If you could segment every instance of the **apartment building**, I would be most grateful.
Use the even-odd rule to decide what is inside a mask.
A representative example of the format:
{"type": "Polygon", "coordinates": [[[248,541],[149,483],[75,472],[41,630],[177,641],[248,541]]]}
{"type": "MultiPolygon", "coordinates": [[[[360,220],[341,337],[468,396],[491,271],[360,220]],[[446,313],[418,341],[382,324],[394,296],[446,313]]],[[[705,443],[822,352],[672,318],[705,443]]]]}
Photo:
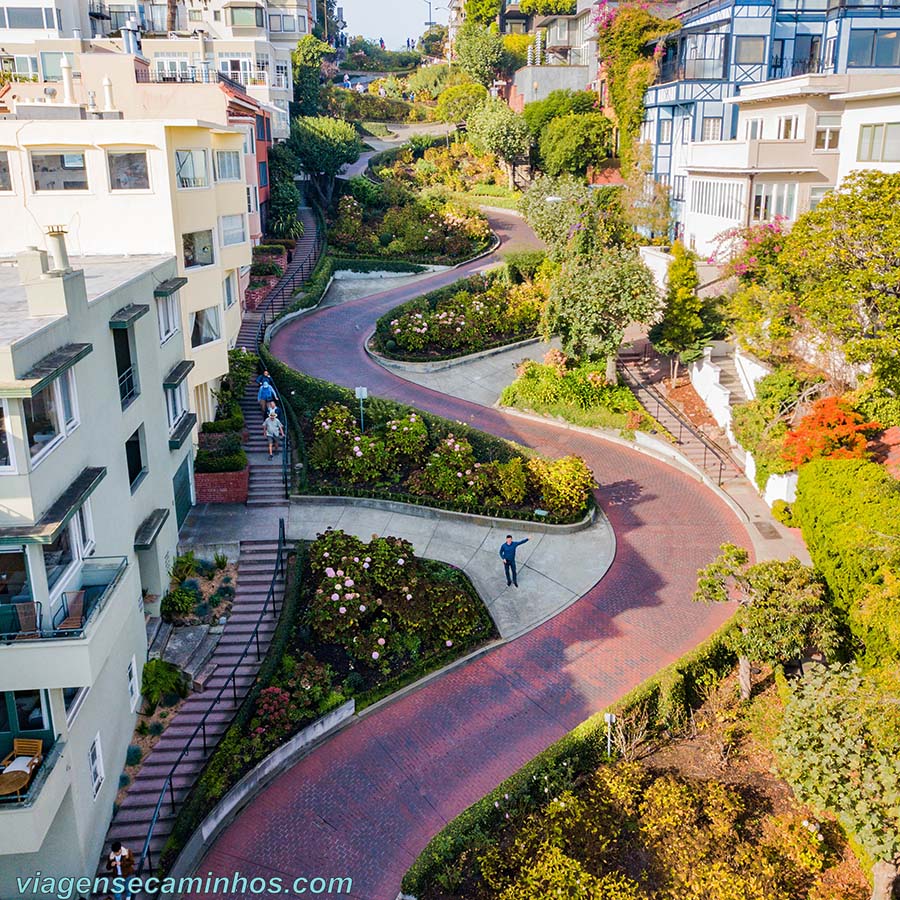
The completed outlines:
{"type": "Polygon", "coordinates": [[[658,77],[645,94],[645,119],[641,138],[652,148],[652,177],[670,187],[675,219],[683,232],[690,144],[739,139],[739,104],[730,101],[758,83],[810,74],[842,75],[863,73],[894,74],[900,72],[900,5],[874,0],[706,0],[699,4],[684,4],[675,11],[681,25],[661,42],[658,77]]]}
{"type": "MultiPolygon", "coordinates": [[[[85,876],[95,873],[134,726],[146,649],[144,602],[162,593],[176,548],[178,527],[192,503],[191,440],[195,417],[188,411],[186,380],[192,366],[179,335],[182,278],[174,255],[162,252],[69,259],[63,229],[53,227],[45,237],[52,254],[32,247],[0,262],[0,612],[0,758],[9,760],[0,778],[0,896],[22,896],[15,878],[28,875],[85,876]]],[[[68,178],[80,178],[79,150],[67,146],[68,178]]],[[[10,227],[22,244],[28,241],[23,230],[10,227]]],[[[60,177],[43,170],[43,153],[38,178],[60,177]]]]}
{"type": "MultiPolygon", "coordinates": [[[[73,252],[83,256],[158,253],[174,255],[182,285],[179,331],[184,352],[194,365],[189,375],[190,406],[203,422],[215,417],[215,392],[228,367],[227,350],[235,344],[241,321],[241,276],[251,260],[248,221],[248,188],[243,160],[247,133],[234,126],[195,118],[128,118],[116,107],[110,78],[104,79],[104,110],[79,103],[70,94],[75,89],[68,77],[62,82],[63,102],[42,102],[22,97],[11,100],[12,117],[0,121],[0,214],[6,225],[0,232],[0,256],[16,252],[22,243],[45,246],[44,229],[51,224],[65,225],[73,252]]],[[[166,109],[185,108],[175,86],[166,109]]],[[[36,86],[15,85],[16,93],[36,86]]]]}
{"type": "MultiPolygon", "coordinates": [[[[168,27],[166,4],[132,3],[108,4],[99,0],[75,0],[53,7],[43,0],[21,0],[22,6],[0,7],[0,68],[23,78],[36,78],[43,81],[59,80],[61,54],[78,52],[82,47],[69,44],[90,38],[97,47],[128,53],[137,48],[150,62],[150,80],[215,82],[217,73],[228,78],[266,108],[273,120],[273,135],[277,140],[289,137],[289,103],[293,98],[291,53],[300,37],[311,29],[313,0],[274,0],[266,4],[192,0],[176,4],[174,27],[168,27]],[[130,48],[126,32],[134,28],[138,47],[130,48]],[[45,28],[23,27],[27,24],[38,25],[41,19],[45,28]]],[[[69,60],[78,72],[74,58],[69,60]]]]}
{"type": "Polygon", "coordinates": [[[900,78],[892,87],[863,90],[852,88],[847,92],[835,95],[832,100],[843,104],[842,124],[839,145],[838,183],[853,170],[874,169],[893,174],[900,172],[900,78]]]}
{"type": "Polygon", "coordinates": [[[739,95],[727,101],[738,109],[736,140],[695,142],[688,145],[685,167],[687,174],[686,201],[682,224],[685,243],[704,257],[716,250],[718,236],[732,228],[768,222],[778,218],[790,223],[817,204],[851,168],[857,168],[856,138],[851,137],[840,146],[845,125],[846,97],[865,97],[875,104],[873,112],[879,121],[890,117],[882,105],[884,90],[895,91],[900,85],[897,76],[862,73],[838,75],[810,74],[745,87],[739,95]]]}

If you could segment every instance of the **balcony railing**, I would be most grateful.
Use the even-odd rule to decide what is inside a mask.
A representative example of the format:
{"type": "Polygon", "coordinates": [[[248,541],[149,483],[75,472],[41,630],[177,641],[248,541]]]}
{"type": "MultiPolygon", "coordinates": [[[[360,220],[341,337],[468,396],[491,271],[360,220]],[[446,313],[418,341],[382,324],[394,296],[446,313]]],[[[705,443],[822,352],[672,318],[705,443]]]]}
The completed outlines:
{"type": "Polygon", "coordinates": [[[785,78],[809,74],[819,74],[823,72],[824,68],[820,60],[807,58],[793,59],[785,59],[774,57],[770,60],[769,73],[769,79],[785,78]]]}
{"type": "Polygon", "coordinates": [[[676,81],[691,80],[722,80],[725,76],[725,61],[721,58],[713,59],[693,59],[682,62],[674,60],[662,64],[656,81],[657,85],[676,81]]]}
{"type": "Polygon", "coordinates": [[[122,409],[125,409],[138,395],[138,391],[136,373],[134,366],[131,366],[120,374],[118,380],[120,397],[122,409]]]}
{"type": "Polygon", "coordinates": [[[41,790],[48,779],[55,765],[59,762],[66,745],[65,741],[57,740],[49,746],[50,742],[44,739],[43,746],[43,759],[33,774],[27,788],[23,788],[19,794],[0,795],[0,810],[11,807],[19,808],[31,806],[37,799],[41,790]]]}
{"type": "Polygon", "coordinates": [[[81,638],[93,618],[99,614],[120,581],[128,565],[127,557],[92,557],[83,561],[78,575],[75,580],[77,584],[63,593],[58,607],[51,615],[45,614],[42,603],[33,601],[0,606],[0,642],[17,642],[39,640],[81,638]]]}
{"type": "Polygon", "coordinates": [[[89,4],[88,13],[91,18],[107,19],[111,18],[107,4],[98,0],[90,0],[89,4]]]}
{"type": "Polygon", "coordinates": [[[135,70],[136,83],[173,84],[190,84],[217,83],[224,84],[246,94],[245,86],[224,73],[205,67],[186,67],[175,70],[165,70],[154,68],[141,68],[135,70]]]}

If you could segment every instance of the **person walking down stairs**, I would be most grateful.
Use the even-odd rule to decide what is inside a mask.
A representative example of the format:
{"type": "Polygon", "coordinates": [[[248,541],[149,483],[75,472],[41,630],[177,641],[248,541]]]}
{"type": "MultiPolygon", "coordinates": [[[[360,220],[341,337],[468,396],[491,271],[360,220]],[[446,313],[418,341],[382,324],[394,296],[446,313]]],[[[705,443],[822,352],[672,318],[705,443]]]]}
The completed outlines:
{"type": "Polygon", "coordinates": [[[284,439],[284,428],[277,416],[276,412],[272,409],[267,417],[263,426],[263,432],[268,442],[268,451],[269,459],[273,460],[273,452],[277,451],[279,438],[284,439]]]}

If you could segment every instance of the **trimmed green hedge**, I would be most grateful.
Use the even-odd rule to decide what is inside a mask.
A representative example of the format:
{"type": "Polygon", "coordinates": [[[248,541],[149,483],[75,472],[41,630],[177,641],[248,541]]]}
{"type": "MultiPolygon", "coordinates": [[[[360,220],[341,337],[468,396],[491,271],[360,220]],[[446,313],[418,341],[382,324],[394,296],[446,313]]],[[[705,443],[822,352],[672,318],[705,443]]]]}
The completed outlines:
{"type": "Polygon", "coordinates": [[[201,427],[201,432],[209,434],[215,434],[231,432],[240,432],[244,428],[245,420],[242,410],[236,401],[231,403],[225,408],[220,407],[219,414],[225,413],[222,417],[210,422],[204,422],[201,427]]]}
{"type": "Polygon", "coordinates": [[[894,560],[900,536],[900,483],[881,465],[863,460],[821,459],[800,467],[796,499],[791,508],[794,519],[798,520],[813,563],[826,580],[838,606],[848,612],[862,594],[866,585],[874,581],[879,568],[894,560]]]}
{"type": "Polygon", "coordinates": [[[281,612],[268,650],[259,669],[256,680],[241,704],[231,724],[211,756],[188,798],[182,803],[171,834],[161,854],[160,865],[163,871],[167,871],[193,832],[224,795],[252,766],[242,762],[237,752],[242,734],[253,716],[260,692],[270,684],[278,671],[283,656],[296,628],[301,610],[301,578],[305,565],[307,544],[299,543],[296,549],[292,565],[289,585],[285,593],[281,612]]]}
{"type": "MultiPolygon", "coordinates": [[[[464,867],[469,871],[480,850],[497,843],[505,826],[504,807],[545,802],[544,776],[548,775],[558,787],[556,795],[605,761],[606,729],[603,711],[592,716],[526,764],[494,790],[460,814],[431,840],[403,877],[402,892],[422,897],[430,886],[440,883],[439,875],[464,867]]],[[[609,709],[620,716],[642,707],[648,711],[651,723],[660,730],[679,724],[701,703],[704,689],[731,672],[736,660],[725,639],[732,627],[729,623],[696,648],[637,687],[609,709]]]]}
{"type": "Polygon", "coordinates": [[[334,261],[334,267],[336,271],[349,271],[363,273],[379,271],[416,274],[426,271],[425,265],[399,260],[362,257],[349,257],[337,252],[332,252],[331,256],[334,261]]]}
{"type": "MultiPolygon", "coordinates": [[[[310,485],[307,449],[300,424],[311,422],[322,407],[330,403],[340,403],[356,410],[358,403],[352,390],[295,371],[273,356],[267,347],[261,347],[262,362],[273,376],[283,399],[287,400],[288,417],[296,431],[296,446],[300,455],[299,490],[303,492],[392,500],[465,512],[499,516],[505,518],[552,523],[560,521],[552,517],[524,516],[518,511],[479,508],[434,501],[424,497],[370,489],[332,488],[310,485]]],[[[366,421],[373,427],[414,413],[422,419],[437,442],[451,433],[470,442],[477,460],[481,462],[495,461],[506,462],[515,457],[526,458],[535,455],[520,445],[500,439],[459,422],[454,422],[407,405],[381,398],[371,398],[366,405],[366,421]]],[[[593,494],[578,519],[593,508],[593,494]]]]}
{"type": "Polygon", "coordinates": [[[198,449],[195,461],[195,472],[199,474],[206,473],[219,473],[243,471],[248,465],[248,460],[245,452],[241,449],[231,453],[223,453],[217,450],[198,449]]]}
{"type": "Polygon", "coordinates": [[[270,276],[274,276],[281,277],[284,273],[283,268],[277,263],[269,261],[252,262],[250,272],[251,276],[263,277],[270,276]]]}

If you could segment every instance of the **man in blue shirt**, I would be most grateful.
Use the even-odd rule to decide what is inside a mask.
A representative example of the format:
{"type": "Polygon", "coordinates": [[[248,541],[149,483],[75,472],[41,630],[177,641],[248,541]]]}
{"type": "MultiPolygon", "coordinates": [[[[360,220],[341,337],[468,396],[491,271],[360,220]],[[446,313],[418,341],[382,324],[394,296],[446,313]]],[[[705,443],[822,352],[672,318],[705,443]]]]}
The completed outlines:
{"type": "Polygon", "coordinates": [[[513,541],[512,535],[507,535],[505,542],[500,546],[499,554],[503,562],[508,586],[513,585],[518,587],[517,579],[516,554],[517,547],[524,543],[528,542],[528,538],[518,541],[513,541]]]}

